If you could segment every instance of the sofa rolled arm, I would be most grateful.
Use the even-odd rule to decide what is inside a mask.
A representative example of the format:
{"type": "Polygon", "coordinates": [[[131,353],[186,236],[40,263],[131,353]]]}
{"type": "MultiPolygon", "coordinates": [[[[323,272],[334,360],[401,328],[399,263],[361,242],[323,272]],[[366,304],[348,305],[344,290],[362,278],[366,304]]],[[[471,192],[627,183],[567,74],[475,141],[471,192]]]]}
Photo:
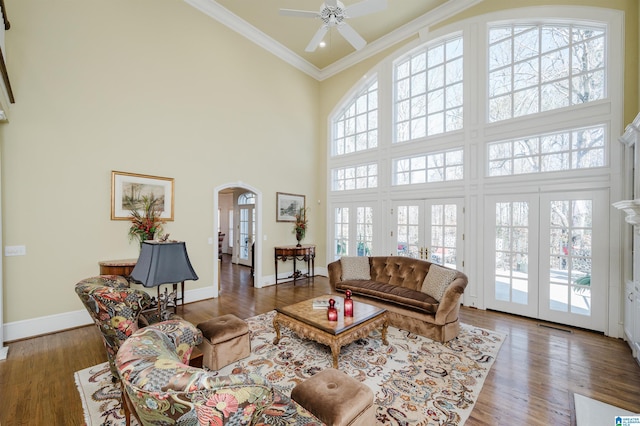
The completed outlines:
{"type": "Polygon", "coordinates": [[[440,301],[438,308],[435,315],[435,323],[442,325],[455,321],[458,317],[460,306],[460,299],[468,283],[468,279],[466,275],[460,272],[459,272],[458,276],[451,282],[440,301]]]}
{"type": "Polygon", "coordinates": [[[341,282],[342,273],[342,269],[340,260],[335,261],[328,264],[328,272],[330,284],[333,293],[336,291],[336,283],[341,282]]]}

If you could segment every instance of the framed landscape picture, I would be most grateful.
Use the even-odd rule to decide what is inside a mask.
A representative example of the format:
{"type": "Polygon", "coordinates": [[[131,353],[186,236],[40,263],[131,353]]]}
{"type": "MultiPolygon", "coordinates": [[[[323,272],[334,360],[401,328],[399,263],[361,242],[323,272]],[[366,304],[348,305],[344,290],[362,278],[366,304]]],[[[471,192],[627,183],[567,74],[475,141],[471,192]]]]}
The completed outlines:
{"type": "Polygon", "coordinates": [[[143,198],[152,196],[157,199],[162,211],[161,218],[166,221],[174,221],[174,178],[168,178],[115,171],[112,171],[111,206],[111,220],[129,220],[131,216],[131,210],[136,210],[141,208],[143,203],[143,198]]]}
{"type": "Polygon", "coordinates": [[[295,215],[299,212],[301,208],[305,208],[305,196],[301,195],[277,192],[276,209],[277,209],[276,216],[276,222],[295,222],[295,215]]]}

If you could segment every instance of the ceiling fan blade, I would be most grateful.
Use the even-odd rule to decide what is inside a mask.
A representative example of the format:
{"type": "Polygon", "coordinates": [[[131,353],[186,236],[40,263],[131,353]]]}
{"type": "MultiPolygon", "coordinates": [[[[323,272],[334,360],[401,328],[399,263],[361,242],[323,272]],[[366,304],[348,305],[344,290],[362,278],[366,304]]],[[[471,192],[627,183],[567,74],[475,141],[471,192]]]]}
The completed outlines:
{"type": "Polygon", "coordinates": [[[387,0],[364,0],[364,1],[354,4],[345,8],[345,16],[348,18],[354,18],[377,12],[387,9],[387,0]]]}
{"type": "Polygon", "coordinates": [[[338,6],[337,1],[338,0],[325,0],[325,4],[326,6],[334,9],[338,6]]]}
{"type": "Polygon", "coordinates": [[[315,51],[321,41],[326,34],[328,30],[328,25],[322,25],[315,34],[305,49],[305,51],[310,52],[311,52],[315,51]]]}
{"type": "Polygon", "coordinates": [[[279,14],[283,16],[305,17],[306,18],[316,18],[320,16],[319,12],[311,11],[298,10],[286,9],[280,9],[279,14]]]}
{"type": "Polygon", "coordinates": [[[337,28],[341,35],[357,50],[361,49],[368,43],[348,24],[344,22],[338,24],[337,28]]]}

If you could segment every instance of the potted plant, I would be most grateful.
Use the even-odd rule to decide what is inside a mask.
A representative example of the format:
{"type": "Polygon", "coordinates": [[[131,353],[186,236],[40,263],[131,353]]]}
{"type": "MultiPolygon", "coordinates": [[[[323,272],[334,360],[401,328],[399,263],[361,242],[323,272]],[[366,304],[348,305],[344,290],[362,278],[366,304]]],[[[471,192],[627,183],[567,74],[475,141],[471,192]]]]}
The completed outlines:
{"type": "Polygon", "coordinates": [[[162,209],[159,204],[160,200],[151,195],[149,196],[143,196],[141,200],[142,204],[141,210],[134,209],[130,210],[131,215],[130,219],[131,223],[128,234],[130,241],[137,238],[141,247],[143,241],[149,240],[153,240],[156,236],[160,237],[162,233],[164,221],[161,219],[162,209]]]}
{"type": "Polygon", "coordinates": [[[301,246],[300,242],[305,236],[307,228],[308,221],[307,216],[307,208],[300,208],[298,213],[295,215],[294,228],[292,232],[296,235],[297,245],[295,246],[299,247],[301,246]]]}

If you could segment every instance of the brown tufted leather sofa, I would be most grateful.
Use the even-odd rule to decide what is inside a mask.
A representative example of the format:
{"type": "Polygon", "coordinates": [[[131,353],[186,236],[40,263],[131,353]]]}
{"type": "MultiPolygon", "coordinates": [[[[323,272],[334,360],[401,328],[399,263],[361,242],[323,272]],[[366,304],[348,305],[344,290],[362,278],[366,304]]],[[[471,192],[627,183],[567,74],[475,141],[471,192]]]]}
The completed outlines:
{"type": "Polygon", "coordinates": [[[375,256],[369,258],[371,279],[342,281],[342,267],[339,259],[328,265],[330,284],[333,292],[343,292],[348,289],[352,291],[354,299],[387,309],[390,325],[442,342],[446,342],[456,337],[459,332],[459,318],[460,299],[469,280],[466,275],[458,271],[454,279],[448,286],[440,302],[420,290],[431,265],[428,261],[398,256],[375,256]]]}

